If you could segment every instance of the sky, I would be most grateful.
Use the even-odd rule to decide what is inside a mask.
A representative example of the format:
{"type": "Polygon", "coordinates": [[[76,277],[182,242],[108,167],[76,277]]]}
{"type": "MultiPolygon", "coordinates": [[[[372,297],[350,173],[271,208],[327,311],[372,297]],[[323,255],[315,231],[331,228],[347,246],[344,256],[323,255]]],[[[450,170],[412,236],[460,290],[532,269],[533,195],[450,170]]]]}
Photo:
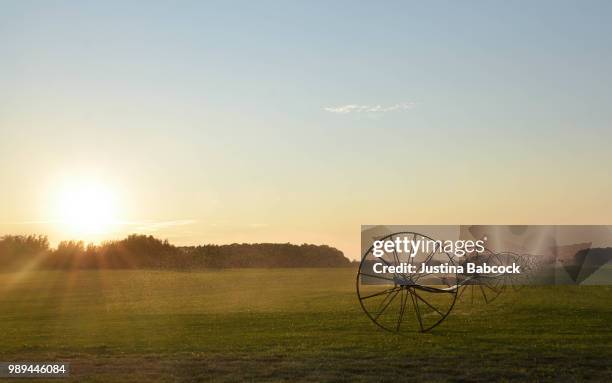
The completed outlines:
{"type": "Polygon", "coordinates": [[[0,10],[0,234],[47,234],[52,242],[76,237],[95,242],[137,232],[166,238],[177,244],[252,242],[280,242],[330,244],[356,260],[359,256],[361,224],[610,224],[612,213],[612,149],[612,3],[605,1],[336,2],[316,1],[174,2],[1,1],[0,10]],[[95,216],[96,230],[78,230],[82,218],[95,216]]]}

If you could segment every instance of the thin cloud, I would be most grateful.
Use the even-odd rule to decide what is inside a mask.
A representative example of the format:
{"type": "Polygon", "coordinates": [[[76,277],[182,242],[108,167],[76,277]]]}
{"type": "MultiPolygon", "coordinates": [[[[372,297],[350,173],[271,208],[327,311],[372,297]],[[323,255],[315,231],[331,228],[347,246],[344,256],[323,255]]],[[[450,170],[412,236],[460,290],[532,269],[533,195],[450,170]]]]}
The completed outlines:
{"type": "Polygon", "coordinates": [[[30,221],[22,221],[4,222],[0,222],[0,225],[29,225],[48,224],[61,223],[61,221],[57,220],[34,220],[30,221]]]}
{"type": "MultiPolygon", "coordinates": [[[[138,228],[151,229],[157,229],[169,227],[190,225],[197,223],[197,220],[189,219],[184,219],[182,220],[160,221],[144,220],[146,221],[116,221],[106,222],[112,225],[129,226],[133,226],[138,228]]],[[[59,220],[32,220],[30,221],[22,221],[0,222],[0,225],[26,225],[49,224],[65,223],[65,221],[59,220]]]]}
{"type": "Polygon", "coordinates": [[[248,225],[251,228],[265,228],[269,226],[268,224],[264,223],[252,223],[248,225]]]}
{"type": "Polygon", "coordinates": [[[265,223],[252,223],[246,224],[242,223],[222,222],[212,222],[214,223],[210,223],[207,225],[214,228],[218,228],[229,229],[227,228],[236,229],[252,229],[265,228],[270,226],[269,224],[265,223]]]}
{"type": "Polygon", "coordinates": [[[132,223],[129,224],[136,226],[136,230],[146,232],[154,232],[163,229],[173,227],[191,225],[196,223],[198,221],[191,219],[186,219],[182,220],[162,221],[155,221],[132,223]]]}
{"type": "Polygon", "coordinates": [[[337,106],[328,107],[322,108],[327,112],[339,114],[362,113],[386,113],[390,112],[408,110],[413,108],[417,104],[413,102],[408,102],[406,103],[401,103],[390,105],[369,105],[349,104],[337,106]]]}

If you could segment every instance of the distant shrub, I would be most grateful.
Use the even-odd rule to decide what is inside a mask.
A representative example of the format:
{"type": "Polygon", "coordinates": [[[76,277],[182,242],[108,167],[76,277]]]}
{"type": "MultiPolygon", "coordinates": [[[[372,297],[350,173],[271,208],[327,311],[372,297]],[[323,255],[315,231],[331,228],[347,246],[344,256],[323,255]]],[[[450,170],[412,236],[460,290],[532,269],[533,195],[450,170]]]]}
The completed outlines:
{"type": "Polygon", "coordinates": [[[43,260],[49,250],[49,242],[46,236],[26,235],[5,235],[0,238],[0,269],[6,270],[7,269],[23,268],[28,266],[33,267],[43,260]]]}
{"type": "Polygon", "coordinates": [[[261,243],[255,244],[208,245],[182,248],[187,258],[192,259],[192,263],[202,267],[211,268],[256,267],[272,268],[291,267],[339,267],[350,266],[351,262],[346,258],[340,250],[324,245],[319,246],[307,244],[298,245],[288,244],[261,243]]]}
{"type": "Polygon", "coordinates": [[[5,236],[0,239],[0,269],[22,267],[27,263],[35,260],[38,267],[58,269],[192,269],[254,267],[268,268],[317,267],[344,267],[353,264],[337,249],[324,245],[301,244],[303,245],[266,243],[256,244],[205,245],[199,246],[177,247],[152,236],[133,234],[122,240],[108,241],[98,245],[90,244],[86,246],[82,241],[61,241],[55,250],[50,250],[47,238],[43,236],[5,236]]]}

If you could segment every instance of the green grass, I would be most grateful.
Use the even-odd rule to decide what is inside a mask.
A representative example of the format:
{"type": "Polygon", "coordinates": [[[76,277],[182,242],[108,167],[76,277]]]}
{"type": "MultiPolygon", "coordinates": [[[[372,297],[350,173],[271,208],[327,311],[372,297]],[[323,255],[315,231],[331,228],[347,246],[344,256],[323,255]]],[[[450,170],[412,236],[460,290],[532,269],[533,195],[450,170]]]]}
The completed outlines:
{"type": "Polygon", "coordinates": [[[235,381],[239,380],[292,381],[405,381],[411,379],[434,381],[499,380],[541,381],[612,380],[612,287],[582,286],[527,287],[519,292],[507,291],[489,305],[458,302],[448,319],[430,333],[398,336],[381,331],[362,313],[354,291],[355,269],[313,269],[267,270],[244,269],[204,272],[115,271],[0,273],[0,361],[25,360],[66,360],[72,363],[72,378],[79,381],[235,381]]]}

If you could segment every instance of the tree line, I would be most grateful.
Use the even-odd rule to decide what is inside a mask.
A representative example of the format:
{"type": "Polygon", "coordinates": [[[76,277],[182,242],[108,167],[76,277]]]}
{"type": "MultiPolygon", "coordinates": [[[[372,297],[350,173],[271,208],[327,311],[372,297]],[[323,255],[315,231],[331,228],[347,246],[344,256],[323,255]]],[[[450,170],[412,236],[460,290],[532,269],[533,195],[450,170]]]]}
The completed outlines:
{"type": "Polygon", "coordinates": [[[0,270],[32,268],[55,269],[201,269],[251,267],[273,268],[288,267],[344,267],[352,265],[351,261],[345,257],[340,250],[324,245],[301,244],[303,245],[269,243],[185,246],[181,247],[170,244],[167,240],[161,240],[152,236],[133,234],[122,240],[107,241],[98,245],[86,244],[82,241],[61,241],[56,248],[52,249],[46,236],[26,235],[7,235],[0,237],[0,270]]]}

